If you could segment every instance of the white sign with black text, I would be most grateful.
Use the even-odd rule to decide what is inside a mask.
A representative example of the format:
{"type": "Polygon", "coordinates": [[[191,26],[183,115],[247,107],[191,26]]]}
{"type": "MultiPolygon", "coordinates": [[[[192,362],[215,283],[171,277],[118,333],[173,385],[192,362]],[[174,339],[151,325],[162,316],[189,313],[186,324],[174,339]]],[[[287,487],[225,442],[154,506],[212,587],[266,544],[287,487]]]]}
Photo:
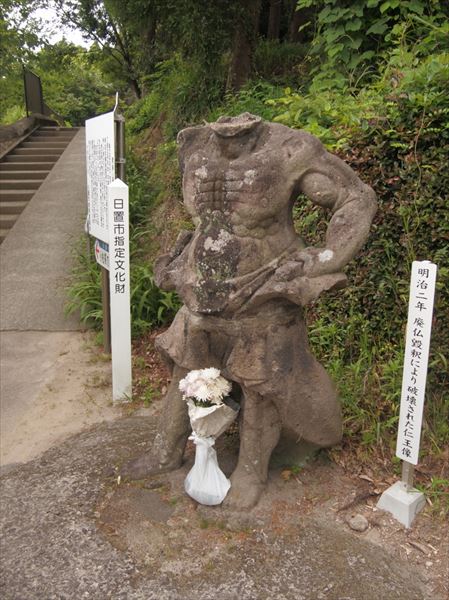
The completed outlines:
{"type": "Polygon", "coordinates": [[[87,182],[88,216],[88,233],[106,243],[109,243],[108,232],[108,185],[115,180],[115,130],[114,111],[88,120],[85,125],[86,137],[86,160],[87,182]]]}
{"type": "Polygon", "coordinates": [[[420,441],[425,392],[434,300],[437,266],[429,261],[414,261],[412,266],[404,364],[399,425],[396,452],[397,457],[414,465],[418,463],[420,441]]]}
{"type": "Polygon", "coordinates": [[[132,392],[131,343],[130,288],[129,233],[129,209],[128,186],[118,178],[108,186],[109,239],[110,306],[111,318],[111,337],[113,388],[113,401],[130,401],[132,392]]]}

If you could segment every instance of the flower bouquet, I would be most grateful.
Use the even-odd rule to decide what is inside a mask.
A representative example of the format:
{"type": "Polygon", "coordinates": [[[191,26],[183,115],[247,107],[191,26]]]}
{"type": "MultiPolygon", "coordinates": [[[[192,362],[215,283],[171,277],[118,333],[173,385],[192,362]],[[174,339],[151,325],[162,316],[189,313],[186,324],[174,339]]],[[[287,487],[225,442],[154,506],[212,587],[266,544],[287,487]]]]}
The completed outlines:
{"type": "Polygon", "coordinates": [[[217,438],[226,430],[236,417],[239,409],[239,405],[227,396],[231,390],[231,383],[221,376],[219,370],[214,368],[207,368],[199,370],[190,371],[185,378],[180,381],[179,387],[188,406],[188,412],[193,432],[190,438],[196,445],[195,462],[185,481],[185,489],[187,493],[201,504],[210,505],[220,504],[224,499],[231,485],[219,467],[216,452],[213,447],[217,438]]]}

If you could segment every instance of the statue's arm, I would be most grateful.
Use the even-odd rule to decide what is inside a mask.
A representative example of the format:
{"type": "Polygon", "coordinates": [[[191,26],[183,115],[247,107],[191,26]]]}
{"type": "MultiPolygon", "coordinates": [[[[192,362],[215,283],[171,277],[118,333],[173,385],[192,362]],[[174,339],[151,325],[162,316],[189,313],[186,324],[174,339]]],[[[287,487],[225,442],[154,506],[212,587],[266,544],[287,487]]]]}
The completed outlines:
{"type": "MultiPolygon", "coordinates": [[[[172,291],[177,289],[177,280],[182,276],[184,263],[189,250],[190,243],[193,236],[193,231],[181,231],[174,246],[169,253],[163,255],[157,258],[154,265],[154,278],[157,285],[161,288],[167,291],[172,291]]],[[[187,128],[179,132],[177,138],[179,166],[183,179],[186,170],[186,166],[189,158],[194,152],[205,145],[210,134],[209,128],[204,126],[196,126],[187,128]]],[[[187,205],[187,209],[191,208],[187,205]]],[[[196,216],[192,214],[193,218],[196,216]]]]}
{"type": "Polygon", "coordinates": [[[174,246],[169,253],[159,256],[156,260],[154,266],[154,279],[157,286],[166,291],[176,291],[176,275],[180,273],[182,269],[181,265],[188,250],[194,232],[185,230],[180,232],[174,246]]]}
{"type": "Polygon", "coordinates": [[[309,169],[303,174],[299,182],[299,190],[309,197],[315,204],[331,209],[333,214],[328,225],[325,244],[325,248],[307,248],[297,253],[294,260],[302,262],[302,274],[313,277],[341,271],[362,247],[368,236],[371,223],[377,209],[377,205],[374,191],[360,180],[351,168],[337,157],[325,151],[320,143],[318,150],[311,161],[309,169]]]}
{"type": "MultiPolygon", "coordinates": [[[[332,210],[332,215],[327,229],[325,247],[307,247],[289,255],[277,269],[272,278],[255,293],[251,301],[254,306],[272,298],[283,297],[303,306],[316,299],[322,292],[339,289],[346,286],[347,281],[342,269],[361,248],[368,236],[371,223],[377,208],[374,191],[359,179],[352,169],[337,157],[328,153],[317,139],[302,132],[302,140],[304,145],[304,139],[310,150],[307,157],[308,167],[296,184],[296,189],[309,197],[315,204],[332,210]]],[[[300,166],[293,159],[291,163],[292,174],[300,166]]],[[[292,139],[292,151],[290,155],[294,158],[294,144],[296,140],[292,139]]],[[[304,152],[300,160],[304,160],[304,152]]]]}

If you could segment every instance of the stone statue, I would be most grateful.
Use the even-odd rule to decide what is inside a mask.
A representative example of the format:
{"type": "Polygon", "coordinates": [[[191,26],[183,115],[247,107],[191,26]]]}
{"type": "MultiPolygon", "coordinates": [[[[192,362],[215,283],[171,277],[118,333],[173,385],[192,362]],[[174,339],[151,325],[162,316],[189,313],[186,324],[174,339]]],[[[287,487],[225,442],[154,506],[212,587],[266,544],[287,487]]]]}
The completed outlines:
{"type": "Polygon", "coordinates": [[[155,265],[155,280],[163,290],[177,290],[184,304],[168,331],[158,337],[157,346],[171,366],[172,380],[151,455],[145,455],[123,467],[123,475],[136,478],[180,467],[190,428],[186,405],[177,385],[189,370],[216,366],[242,396],[239,460],[231,479],[232,487],[225,502],[233,508],[246,509],[256,504],[266,481],[270,456],[283,433],[324,448],[339,443],[342,432],[341,413],[334,386],[324,369],[311,354],[301,307],[314,300],[323,292],[344,287],[347,281],[342,269],[364,244],[376,209],[375,195],[371,188],[363,184],[346,164],[326,151],[318,139],[303,131],[268,122],[247,112],[237,117],[221,117],[214,123],[185,129],[178,134],[180,166],[182,171],[184,202],[195,224],[195,231],[181,233],[172,252],[159,258],[155,265]],[[315,204],[332,210],[324,248],[307,247],[294,229],[291,209],[299,193],[305,193],[315,204]]]}

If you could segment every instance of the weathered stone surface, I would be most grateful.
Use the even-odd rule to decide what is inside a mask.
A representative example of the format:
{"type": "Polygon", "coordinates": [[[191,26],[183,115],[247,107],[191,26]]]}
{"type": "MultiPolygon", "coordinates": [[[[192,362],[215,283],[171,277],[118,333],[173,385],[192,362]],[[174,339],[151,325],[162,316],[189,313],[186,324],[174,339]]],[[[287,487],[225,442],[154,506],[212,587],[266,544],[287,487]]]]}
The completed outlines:
{"type": "Polygon", "coordinates": [[[246,113],[237,117],[222,117],[216,123],[182,130],[178,137],[184,200],[196,226],[195,231],[181,233],[172,252],[159,258],[155,266],[156,282],[164,289],[178,291],[184,303],[169,330],[158,338],[158,347],[173,368],[173,381],[166,398],[167,403],[156,445],[156,456],[144,457],[124,471],[133,478],[179,465],[189,431],[185,404],[178,389],[178,381],[189,370],[215,366],[234,383],[242,397],[240,454],[227,503],[243,509],[256,504],[265,483],[270,456],[282,433],[320,447],[330,446],[340,441],[342,427],[340,409],[333,384],[325,371],[310,352],[301,308],[325,292],[339,289],[347,284],[343,268],[365,242],[376,207],[375,194],[338,158],[328,153],[317,139],[305,132],[262,121],[259,117],[246,113]],[[308,247],[295,231],[292,218],[292,204],[302,191],[316,204],[332,211],[324,248],[308,247]]]}
{"type": "MultiPolygon", "coordinates": [[[[154,417],[133,417],[94,426],[91,430],[78,434],[29,463],[13,467],[0,479],[1,509],[0,596],[3,600],[107,600],[185,600],[194,598],[200,600],[270,600],[274,598],[289,600],[343,599],[354,600],[388,599],[393,600],[442,600],[443,596],[431,592],[421,580],[422,573],[397,553],[359,537],[325,517],[321,519],[309,518],[296,503],[302,496],[299,488],[288,498],[297,511],[287,512],[280,521],[272,522],[277,507],[273,500],[285,498],[285,484],[278,475],[268,482],[268,493],[259,504],[261,526],[249,521],[233,532],[201,519],[192,501],[182,493],[182,482],[192,465],[192,455],[179,471],[157,478],[159,489],[141,489],[142,482],[118,486],[115,478],[105,478],[105,469],[129,458],[136,447],[147,449],[156,430],[154,417]]],[[[224,508],[217,508],[214,520],[219,524],[224,508]]]]}

